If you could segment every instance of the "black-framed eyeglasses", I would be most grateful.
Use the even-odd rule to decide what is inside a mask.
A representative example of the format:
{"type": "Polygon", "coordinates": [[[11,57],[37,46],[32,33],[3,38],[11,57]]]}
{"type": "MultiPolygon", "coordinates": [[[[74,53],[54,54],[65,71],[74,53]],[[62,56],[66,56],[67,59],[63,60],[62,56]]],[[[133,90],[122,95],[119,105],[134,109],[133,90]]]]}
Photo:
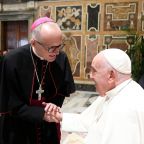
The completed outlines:
{"type": "Polygon", "coordinates": [[[47,46],[36,40],[35,41],[45,49],[50,53],[52,53],[56,51],[60,51],[64,48],[65,44],[61,44],[57,46],[50,46],[52,47],[47,46]]]}

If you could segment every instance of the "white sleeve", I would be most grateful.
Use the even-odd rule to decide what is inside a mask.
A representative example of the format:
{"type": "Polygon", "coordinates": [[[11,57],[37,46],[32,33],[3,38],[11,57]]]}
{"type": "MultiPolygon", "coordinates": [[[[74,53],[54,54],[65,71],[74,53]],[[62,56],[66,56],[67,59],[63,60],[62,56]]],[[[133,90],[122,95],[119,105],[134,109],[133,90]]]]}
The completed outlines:
{"type": "Polygon", "coordinates": [[[73,131],[78,132],[87,132],[87,131],[82,123],[80,119],[80,114],[68,113],[63,113],[62,128],[63,131],[66,131],[75,132],[73,131]]]}
{"type": "Polygon", "coordinates": [[[94,122],[101,111],[102,110],[103,102],[104,99],[100,97],[98,98],[94,101],[92,105],[91,105],[84,111],[80,114],[70,113],[63,113],[62,128],[63,131],[78,132],[87,132],[93,122],[94,122]]]}

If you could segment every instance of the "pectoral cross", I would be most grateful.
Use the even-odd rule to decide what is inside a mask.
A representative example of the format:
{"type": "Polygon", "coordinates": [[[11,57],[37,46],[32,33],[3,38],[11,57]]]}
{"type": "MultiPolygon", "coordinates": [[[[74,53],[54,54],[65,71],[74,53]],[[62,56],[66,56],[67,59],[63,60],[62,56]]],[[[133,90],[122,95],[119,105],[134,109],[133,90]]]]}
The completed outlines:
{"type": "Polygon", "coordinates": [[[41,100],[41,94],[45,92],[44,91],[41,87],[41,85],[40,85],[38,90],[36,90],[36,94],[38,94],[38,100],[41,100]]]}

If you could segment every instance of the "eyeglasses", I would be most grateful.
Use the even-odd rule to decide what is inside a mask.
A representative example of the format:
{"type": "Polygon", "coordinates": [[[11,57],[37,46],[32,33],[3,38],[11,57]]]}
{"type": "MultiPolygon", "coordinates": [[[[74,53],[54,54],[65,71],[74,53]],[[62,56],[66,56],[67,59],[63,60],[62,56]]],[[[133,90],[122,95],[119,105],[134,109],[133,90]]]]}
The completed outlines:
{"type": "Polygon", "coordinates": [[[57,46],[53,46],[49,47],[36,40],[35,41],[45,49],[50,53],[52,53],[56,51],[60,51],[64,48],[65,44],[61,44],[57,46]]]}

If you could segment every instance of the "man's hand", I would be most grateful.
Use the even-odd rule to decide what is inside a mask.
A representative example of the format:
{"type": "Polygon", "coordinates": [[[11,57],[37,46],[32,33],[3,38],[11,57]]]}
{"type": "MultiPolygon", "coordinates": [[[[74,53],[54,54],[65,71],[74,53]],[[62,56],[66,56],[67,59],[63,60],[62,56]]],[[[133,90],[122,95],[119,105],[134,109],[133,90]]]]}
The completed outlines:
{"type": "Polygon", "coordinates": [[[44,111],[45,109],[44,119],[45,121],[50,122],[54,122],[59,123],[62,119],[62,113],[60,111],[60,107],[58,107],[54,104],[50,103],[47,103],[43,102],[44,107],[45,105],[44,111]]]}

